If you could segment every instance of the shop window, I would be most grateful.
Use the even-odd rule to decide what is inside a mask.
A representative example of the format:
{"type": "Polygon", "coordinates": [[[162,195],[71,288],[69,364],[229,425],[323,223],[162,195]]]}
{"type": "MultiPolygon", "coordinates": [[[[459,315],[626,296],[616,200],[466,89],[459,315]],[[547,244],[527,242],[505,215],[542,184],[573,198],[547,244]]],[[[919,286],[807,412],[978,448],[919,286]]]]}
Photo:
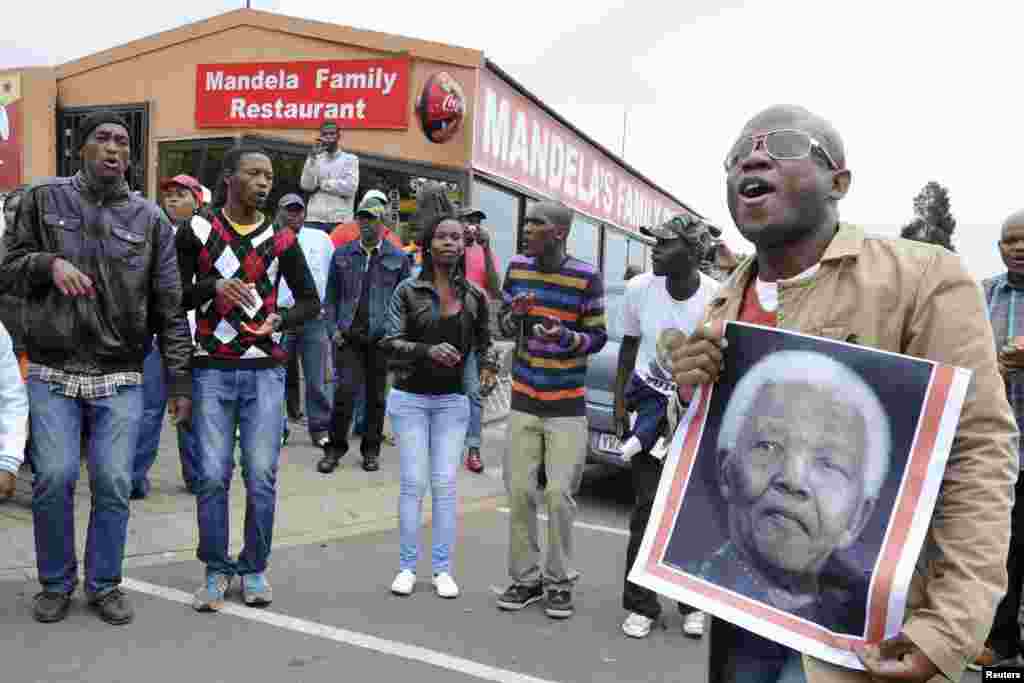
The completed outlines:
{"type": "Polygon", "coordinates": [[[567,250],[569,254],[588,263],[596,265],[599,261],[600,227],[593,221],[577,213],[574,217],[567,244],[567,250]]]}
{"type": "MultiPolygon", "coordinates": [[[[266,207],[275,207],[278,199],[288,193],[299,193],[308,199],[309,193],[302,192],[299,182],[309,148],[291,142],[255,135],[246,135],[240,141],[233,138],[220,138],[162,143],[159,148],[161,177],[171,177],[179,173],[186,173],[197,178],[213,192],[215,205],[224,201],[224,193],[219,181],[224,159],[228,151],[238,143],[260,147],[266,151],[272,160],[275,176],[274,185],[266,207]]],[[[442,171],[432,174],[429,167],[392,160],[385,160],[370,156],[360,155],[360,181],[356,196],[357,203],[367,191],[374,189],[382,191],[392,201],[390,219],[400,233],[406,233],[415,213],[415,200],[417,189],[428,179],[446,183],[449,198],[456,207],[463,203],[462,188],[458,175],[442,171]]]]}
{"type": "Polygon", "coordinates": [[[623,282],[628,258],[628,238],[624,233],[606,226],[605,231],[605,242],[603,271],[605,283],[610,284],[615,284],[623,282]]]}
{"type": "Polygon", "coordinates": [[[161,180],[183,174],[195,176],[196,169],[200,164],[202,149],[192,148],[160,150],[159,179],[161,180]]]}
{"type": "Polygon", "coordinates": [[[646,256],[646,244],[640,240],[636,239],[629,239],[628,248],[628,264],[633,266],[641,271],[644,271],[648,262],[646,256]]]}
{"type": "Polygon", "coordinates": [[[519,210],[520,200],[518,196],[485,183],[474,182],[474,204],[488,215],[484,225],[490,231],[492,248],[496,256],[503,275],[511,258],[517,253],[517,241],[520,221],[519,210]]]}

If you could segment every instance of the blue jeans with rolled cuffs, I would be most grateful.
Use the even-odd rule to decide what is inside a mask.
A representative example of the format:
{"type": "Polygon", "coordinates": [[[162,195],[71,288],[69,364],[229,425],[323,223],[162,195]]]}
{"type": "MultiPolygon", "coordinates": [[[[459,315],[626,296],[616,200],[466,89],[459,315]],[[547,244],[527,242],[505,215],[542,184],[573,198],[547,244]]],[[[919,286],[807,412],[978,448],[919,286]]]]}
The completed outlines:
{"type": "Polygon", "coordinates": [[[129,500],[132,484],[132,469],[143,411],[143,387],[123,385],[114,396],[94,399],[71,398],[55,391],[56,386],[31,377],[27,382],[32,436],[30,454],[34,474],[32,507],[38,575],[44,590],[71,594],[78,581],[74,520],[74,494],[80,473],[83,423],[88,426],[89,436],[86,455],[92,493],[92,507],[89,520],[85,554],[85,590],[89,596],[101,596],[120,585],[129,514],[129,500]]]}
{"type": "Polygon", "coordinates": [[[400,534],[399,569],[416,572],[419,546],[418,540],[422,503],[428,484],[428,470],[432,502],[432,567],[434,573],[449,572],[456,531],[456,476],[465,440],[469,419],[469,401],[463,394],[423,395],[392,389],[387,400],[387,412],[397,438],[400,460],[399,525],[400,534]]]}
{"type": "Polygon", "coordinates": [[[305,405],[308,422],[308,430],[311,436],[316,437],[325,436],[329,433],[331,414],[333,406],[333,378],[328,382],[328,354],[333,352],[325,320],[319,319],[306,322],[300,332],[285,334],[283,343],[289,354],[300,353],[305,387],[305,405]]]}
{"type": "Polygon", "coordinates": [[[480,448],[482,441],[482,407],[480,391],[479,361],[477,351],[473,350],[467,354],[464,366],[464,376],[463,381],[470,408],[469,426],[465,443],[465,448],[480,448]]]}
{"type": "Polygon", "coordinates": [[[281,422],[285,390],[285,367],[238,370],[202,368],[193,370],[193,426],[201,475],[197,495],[199,538],[198,559],[206,565],[208,573],[244,575],[265,572],[271,551],[276,501],[276,483],[281,443],[281,422]],[[235,465],[234,454],[236,425],[239,430],[240,461],[246,492],[246,506],[244,526],[244,546],[235,563],[228,554],[230,536],[228,495],[235,465]]]}

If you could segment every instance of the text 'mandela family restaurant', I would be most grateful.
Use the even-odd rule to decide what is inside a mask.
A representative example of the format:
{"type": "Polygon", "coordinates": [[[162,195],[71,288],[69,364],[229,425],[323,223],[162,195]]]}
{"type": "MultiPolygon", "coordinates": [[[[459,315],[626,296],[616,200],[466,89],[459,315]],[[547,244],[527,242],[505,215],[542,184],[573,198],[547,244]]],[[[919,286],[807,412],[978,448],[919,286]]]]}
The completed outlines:
{"type": "Polygon", "coordinates": [[[298,178],[322,120],[335,120],[342,130],[342,148],[360,157],[359,199],[368,189],[382,190],[392,201],[392,217],[400,226],[413,216],[416,189],[427,179],[446,182],[453,202],[483,208],[496,252],[503,265],[517,250],[522,218],[531,202],[554,197],[577,211],[568,249],[572,254],[601,266],[609,284],[620,282],[628,264],[647,269],[649,245],[638,230],[682,211],[694,212],[565,121],[476,50],[241,8],[60,65],[0,71],[0,193],[44,176],[73,174],[80,166],[72,145],[79,120],[98,108],[116,108],[129,123],[134,147],[129,184],[154,199],[161,179],[186,172],[213,189],[226,151],[238,143],[257,143],[272,155],[276,175],[272,203],[285,193],[301,192],[298,178]]]}

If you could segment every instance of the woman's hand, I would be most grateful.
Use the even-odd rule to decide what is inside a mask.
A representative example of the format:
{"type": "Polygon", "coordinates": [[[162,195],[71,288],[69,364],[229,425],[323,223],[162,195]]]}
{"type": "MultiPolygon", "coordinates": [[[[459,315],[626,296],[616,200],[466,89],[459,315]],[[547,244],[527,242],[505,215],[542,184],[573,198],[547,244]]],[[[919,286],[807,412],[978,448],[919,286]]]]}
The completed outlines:
{"type": "Polygon", "coordinates": [[[439,365],[446,367],[454,367],[461,362],[462,357],[458,350],[448,343],[442,343],[430,347],[428,351],[428,355],[432,361],[439,365]]]}

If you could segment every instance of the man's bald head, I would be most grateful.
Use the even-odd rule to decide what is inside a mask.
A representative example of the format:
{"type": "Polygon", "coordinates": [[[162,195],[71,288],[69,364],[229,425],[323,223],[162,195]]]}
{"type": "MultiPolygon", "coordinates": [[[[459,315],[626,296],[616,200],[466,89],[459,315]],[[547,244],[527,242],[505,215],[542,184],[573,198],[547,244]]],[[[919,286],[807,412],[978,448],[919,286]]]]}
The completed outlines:
{"type": "Polygon", "coordinates": [[[784,104],[772,106],[762,111],[749,120],[744,128],[744,132],[758,130],[765,131],[790,128],[804,131],[817,138],[826,149],[839,168],[845,168],[845,150],[841,137],[832,124],[822,117],[801,106],[784,104]]]}
{"type": "Polygon", "coordinates": [[[998,245],[1002,259],[1007,268],[1008,273],[1018,282],[1020,278],[1024,278],[1024,210],[1018,210],[1012,214],[1004,221],[998,245]]]}
{"type": "Polygon", "coordinates": [[[568,207],[562,203],[550,201],[541,201],[533,206],[528,212],[528,215],[533,214],[538,214],[542,215],[555,226],[570,228],[573,220],[573,211],[568,207]]]}
{"type": "Polygon", "coordinates": [[[1017,229],[1024,229],[1024,209],[1016,211],[1006,218],[1002,226],[1002,236],[1005,237],[1009,230],[1016,228],[1017,229]]]}

